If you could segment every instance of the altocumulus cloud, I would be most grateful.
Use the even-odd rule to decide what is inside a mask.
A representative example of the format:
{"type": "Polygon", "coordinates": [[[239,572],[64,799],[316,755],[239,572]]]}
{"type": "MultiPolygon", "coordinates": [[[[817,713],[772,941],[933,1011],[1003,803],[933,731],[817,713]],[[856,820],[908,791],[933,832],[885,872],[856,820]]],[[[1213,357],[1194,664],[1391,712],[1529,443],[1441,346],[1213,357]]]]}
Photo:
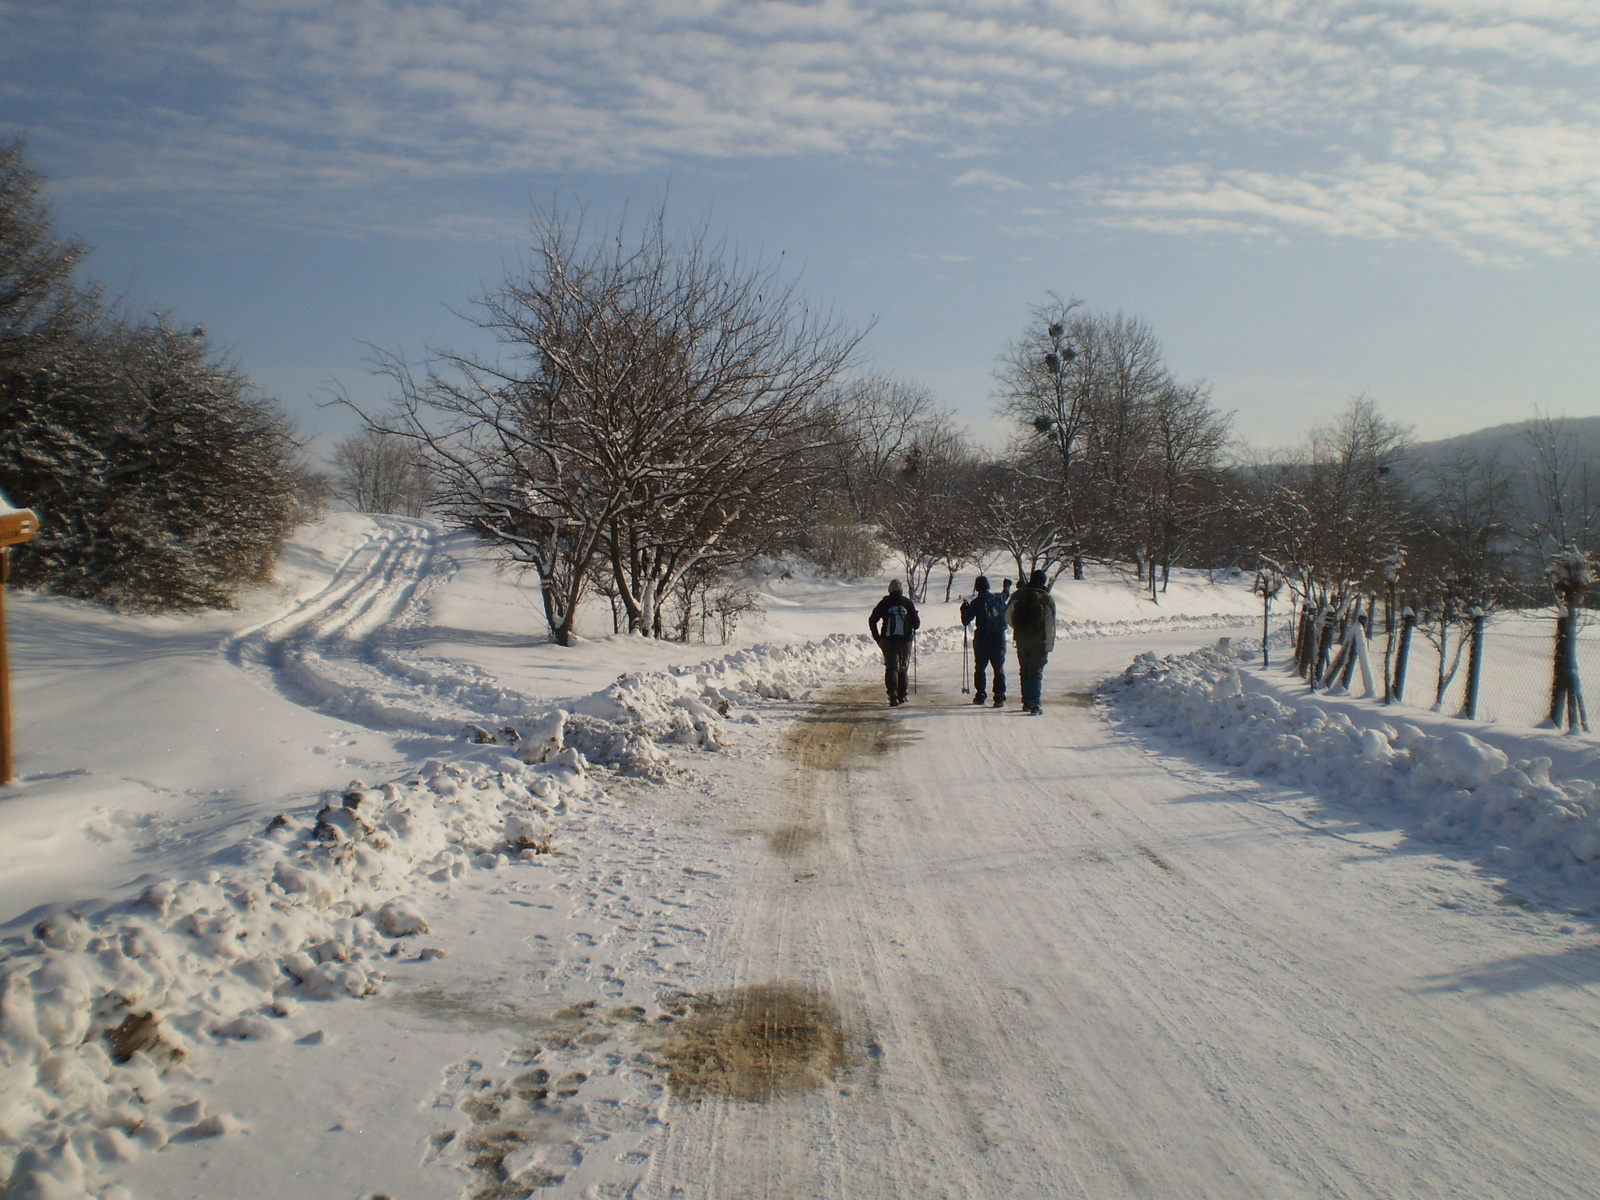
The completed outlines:
{"type": "Polygon", "coordinates": [[[1076,220],[1174,232],[1433,239],[1475,256],[1558,253],[1595,245],[1600,207],[1600,5],[1574,0],[1215,0],[1206,3],[1008,0],[753,2],[702,0],[483,0],[470,6],[426,0],[142,0],[58,0],[50,5],[0,1],[7,37],[0,47],[0,98],[39,132],[93,147],[66,186],[121,195],[321,194],[382,183],[562,170],[635,171],[695,161],[787,156],[999,155],[951,181],[1022,193],[1053,183],[1071,190],[1076,220]],[[1116,131],[1117,161],[1077,162],[1063,149],[1032,179],[1028,146],[1068,147],[1086,129],[1116,131]]]}

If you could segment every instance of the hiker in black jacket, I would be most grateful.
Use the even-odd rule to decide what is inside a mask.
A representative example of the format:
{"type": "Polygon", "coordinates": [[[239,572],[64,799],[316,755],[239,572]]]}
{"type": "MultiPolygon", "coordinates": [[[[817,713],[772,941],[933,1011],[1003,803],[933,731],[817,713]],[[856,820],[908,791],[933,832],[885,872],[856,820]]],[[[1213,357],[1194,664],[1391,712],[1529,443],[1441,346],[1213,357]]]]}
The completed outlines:
{"type": "Polygon", "coordinates": [[[885,683],[890,707],[907,703],[908,675],[914,635],[920,624],[920,618],[913,602],[904,593],[900,580],[891,580],[887,595],[880,600],[869,617],[869,631],[883,652],[885,665],[885,683]]]}
{"type": "Polygon", "coordinates": [[[994,682],[994,708],[1004,707],[1006,695],[1005,659],[1006,655],[1006,600],[991,591],[987,576],[979,575],[974,582],[975,596],[961,603],[960,614],[963,625],[973,624],[974,674],[973,679],[974,697],[972,703],[982,705],[986,698],[986,670],[992,666],[994,682]]]}

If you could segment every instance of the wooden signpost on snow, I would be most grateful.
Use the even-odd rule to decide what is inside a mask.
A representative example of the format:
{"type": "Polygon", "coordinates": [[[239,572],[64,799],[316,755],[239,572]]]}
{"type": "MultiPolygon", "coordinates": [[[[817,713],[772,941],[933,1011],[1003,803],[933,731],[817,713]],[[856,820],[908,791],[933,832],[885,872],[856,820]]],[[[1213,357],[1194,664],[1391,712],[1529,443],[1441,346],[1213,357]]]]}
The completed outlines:
{"type": "Polygon", "coordinates": [[[0,785],[13,782],[10,691],[4,603],[4,589],[9,576],[11,547],[31,541],[39,529],[38,516],[31,510],[14,508],[0,492],[0,785]]]}

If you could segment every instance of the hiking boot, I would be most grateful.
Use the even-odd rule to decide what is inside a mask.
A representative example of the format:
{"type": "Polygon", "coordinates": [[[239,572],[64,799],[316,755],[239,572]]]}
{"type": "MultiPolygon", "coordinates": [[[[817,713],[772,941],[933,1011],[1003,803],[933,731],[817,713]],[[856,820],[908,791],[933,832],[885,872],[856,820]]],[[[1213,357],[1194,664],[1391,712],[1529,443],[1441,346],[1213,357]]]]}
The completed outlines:
{"type": "Polygon", "coordinates": [[[993,702],[993,707],[998,709],[1004,707],[1005,701],[1003,697],[997,697],[993,702]]]}
{"type": "Polygon", "coordinates": [[[908,703],[907,697],[905,695],[901,695],[897,700],[897,704],[902,706],[908,703]]]}
{"type": "Polygon", "coordinates": [[[971,702],[975,705],[981,705],[985,703],[986,697],[982,694],[976,694],[971,702]]]}
{"type": "Polygon", "coordinates": [[[1042,715],[1042,707],[1037,705],[1026,708],[1025,711],[1028,715],[1033,715],[1035,716],[1042,715]]]}
{"type": "Polygon", "coordinates": [[[889,707],[895,707],[902,703],[897,697],[889,697],[888,701],[889,707]]]}

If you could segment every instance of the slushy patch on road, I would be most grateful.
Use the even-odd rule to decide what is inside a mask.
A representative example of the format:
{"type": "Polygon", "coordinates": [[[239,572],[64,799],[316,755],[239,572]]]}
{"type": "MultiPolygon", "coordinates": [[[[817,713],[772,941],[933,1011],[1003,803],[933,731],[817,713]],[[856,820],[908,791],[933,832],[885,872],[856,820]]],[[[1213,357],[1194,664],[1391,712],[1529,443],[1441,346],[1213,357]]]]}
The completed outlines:
{"type": "Polygon", "coordinates": [[[680,1010],[684,1017],[655,1049],[666,1071],[668,1087],[675,1098],[692,1102],[718,1095],[739,1101],[765,1103],[782,1096],[814,1090],[837,1078],[847,1064],[846,1037],[838,1012],[827,994],[797,983],[777,982],[740,988],[726,993],[683,997],[680,1010]]]}

